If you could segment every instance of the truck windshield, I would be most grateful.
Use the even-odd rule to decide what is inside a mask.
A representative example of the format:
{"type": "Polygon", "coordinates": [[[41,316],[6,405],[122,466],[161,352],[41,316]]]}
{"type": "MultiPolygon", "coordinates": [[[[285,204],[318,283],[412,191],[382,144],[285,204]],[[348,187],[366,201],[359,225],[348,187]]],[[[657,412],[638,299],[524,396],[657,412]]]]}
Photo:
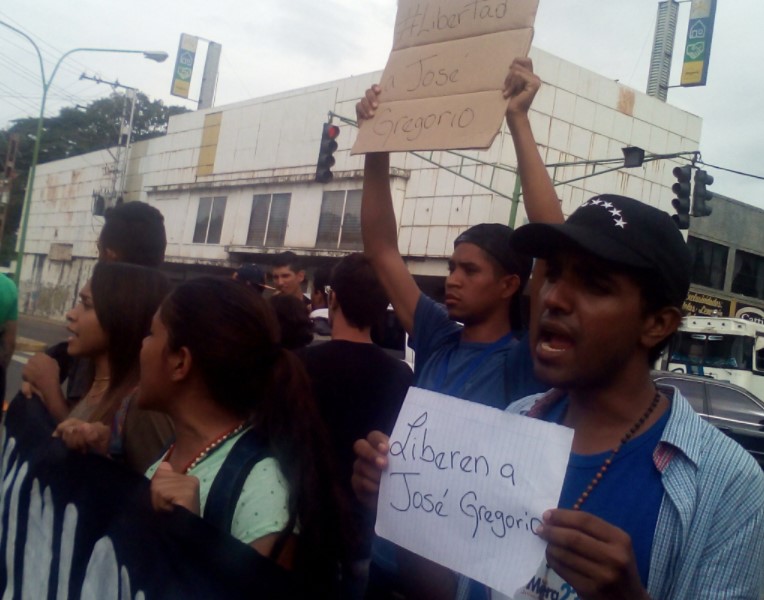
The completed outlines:
{"type": "Polygon", "coordinates": [[[733,369],[752,370],[753,338],[735,335],[697,333],[679,330],[671,346],[670,362],[684,364],[690,366],[701,366],[733,369]]]}

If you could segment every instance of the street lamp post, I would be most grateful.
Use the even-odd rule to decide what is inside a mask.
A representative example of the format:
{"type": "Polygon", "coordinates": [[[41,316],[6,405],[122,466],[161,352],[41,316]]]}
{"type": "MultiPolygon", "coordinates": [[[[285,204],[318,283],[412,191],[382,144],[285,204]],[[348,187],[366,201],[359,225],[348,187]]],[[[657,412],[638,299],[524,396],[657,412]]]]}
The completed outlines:
{"type": "Polygon", "coordinates": [[[33,39],[25,33],[1,20],[0,24],[25,37],[32,45],[36,51],[40,66],[40,71],[42,82],[42,94],[34,147],[28,177],[26,190],[22,207],[22,218],[20,229],[15,275],[16,284],[20,287],[20,276],[26,237],[26,233],[34,182],[36,168],[40,150],[44,121],[44,113],[49,89],[60,66],[65,59],[72,54],[80,52],[96,52],[141,54],[146,58],[158,62],[162,62],[168,58],[168,53],[161,51],[152,51],[103,48],[75,48],[64,53],[57,61],[49,77],[46,81],[43,59],[39,48],[33,39]]]}

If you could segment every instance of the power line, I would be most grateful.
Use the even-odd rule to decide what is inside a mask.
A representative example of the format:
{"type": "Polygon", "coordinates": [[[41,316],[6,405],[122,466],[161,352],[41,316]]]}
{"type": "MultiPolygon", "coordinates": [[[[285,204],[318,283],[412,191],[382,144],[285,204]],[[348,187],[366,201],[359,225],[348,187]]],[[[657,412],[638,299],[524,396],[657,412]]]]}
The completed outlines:
{"type": "MultiPolygon", "coordinates": [[[[54,64],[58,57],[63,54],[63,51],[49,43],[32,32],[23,25],[4,12],[0,11],[0,16],[5,20],[11,23],[18,29],[22,31],[34,39],[44,59],[54,64]]],[[[76,75],[80,70],[87,67],[77,59],[70,57],[67,64],[61,64],[61,70],[67,70],[76,75]],[[75,64],[80,66],[78,67],[71,66],[75,64]]],[[[28,46],[20,46],[26,48],[26,52],[30,53],[36,59],[36,53],[31,50],[28,46]]],[[[20,39],[16,41],[20,44],[20,39]]]]}
{"type": "MultiPolygon", "coordinates": [[[[35,89],[39,88],[41,93],[42,82],[40,78],[40,74],[33,71],[25,67],[4,54],[0,54],[0,63],[18,78],[20,83],[24,82],[35,87],[35,89]]],[[[51,91],[68,98],[69,101],[75,102],[80,99],[77,96],[67,93],[64,87],[59,84],[52,86],[51,91]]]]}
{"type": "MultiPolygon", "coordinates": [[[[19,56],[12,57],[5,53],[0,53],[0,65],[11,73],[18,84],[27,85],[32,85],[36,88],[43,84],[37,64],[40,57],[43,62],[47,71],[63,54],[60,50],[32,33],[28,29],[0,10],[0,16],[7,22],[13,23],[19,30],[24,32],[37,43],[40,56],[34,50],[32,46],[13,36],[2,36],[5,48],[21,55],[23,59],[19,61],[19,56]],[[35,63],[35,69],[30,66],[30,61],[35,63]]],[[[89,86],[84,90],[76,89],[80,81],[71,83],[67,86],[61,83],[60,79],[51,87],[49,96],[51,100],[72,104],[91,102],[102,95],[92,93],[94,86],[89,86]]],[[[5,86],[6,91],[15,92],[14,97],[17,102],[5,101],[8,105],[33,114],[39,110],[33,103],[25,99],[25,94],[12,90],[5,86]],[[22,109],[18,102],[28,105],[31,107],[22,109]]],[[[72,57],[68,57],[66,61],[60,63],[60,71],[66,75],[77,76],[89,67],[72,57]]]]}
{"type": "Polygon", "coordinates": [[[702,161],[697,161],[701,164],[708,167],[728,172],[735,174],[752,178],[760,180],[764,180],[764,176],[757,175],[719,166],[710,164],[702,161]]]}

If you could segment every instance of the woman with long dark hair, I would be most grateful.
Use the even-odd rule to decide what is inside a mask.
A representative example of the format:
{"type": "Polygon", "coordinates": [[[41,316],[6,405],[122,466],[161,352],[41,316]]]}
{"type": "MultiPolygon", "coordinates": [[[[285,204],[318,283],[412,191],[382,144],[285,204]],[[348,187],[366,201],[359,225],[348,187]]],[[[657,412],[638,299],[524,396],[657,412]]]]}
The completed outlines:
{"type": "MultiPolygon", "coordinates": [[[[70,355],[90,358],[92,365],[90,389],[56,429],[56,434],[71,448],[97,451],[121,460],[133,469],[143,472],[171,441],[173,433],[170,421],[163,415],[140,410],[134,401],[139,379],[139,356],[142,340],[148,331],[153,314],[169,290],[169,282],[158,270],[122,263],[97,263],[90,279],[81,290],[79,302],[67,314],[69,337],[67,350],[70,355]]],[[[43,403],[48,400],[42,391],[43,403]]]]}
{"type": "Polygon", "coordinates": [[[279,330],[273,311],[260,296],[228,279],[201,277],[181,284],[167,297],[152,322],[151,333],[144,341],[141,357],[140,406],[169,414],[176,428],[176,442],[157,465],[146,472],[152,479],[152,500],[157,510],[170,510],[178,504],[215,522],[242,541],[294,571],[309,585],[314,597],[325,597],[335,577],[343,539],[322,426],[310,394],[309,380],[298,359],[279,345],[279,330]],[[233,458],[246,445],[244,466],[233,469],[243,480],[237,488],[227,487],[221,502],[219,487],[231,478],[233,458]],[[221,516],[218,506],[235,505],[233,515],[221,516]]]}

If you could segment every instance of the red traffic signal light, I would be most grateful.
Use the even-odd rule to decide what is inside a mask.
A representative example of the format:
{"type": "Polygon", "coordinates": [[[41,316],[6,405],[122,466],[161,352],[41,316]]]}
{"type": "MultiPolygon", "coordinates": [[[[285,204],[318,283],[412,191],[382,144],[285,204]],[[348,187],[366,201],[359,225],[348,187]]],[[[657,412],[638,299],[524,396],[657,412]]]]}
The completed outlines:
{"type": "Polygon", "coordinates": [[[338,146],[336,139],[339,135],[340,131],[339,127],[330,123],[324,123],[323,127],[318,159],[316,168],[315,181],[322,183],[326,183],[332,180],[333,176],[331,169],[335,163],[335,159],[333,155],[338,146]]]}

